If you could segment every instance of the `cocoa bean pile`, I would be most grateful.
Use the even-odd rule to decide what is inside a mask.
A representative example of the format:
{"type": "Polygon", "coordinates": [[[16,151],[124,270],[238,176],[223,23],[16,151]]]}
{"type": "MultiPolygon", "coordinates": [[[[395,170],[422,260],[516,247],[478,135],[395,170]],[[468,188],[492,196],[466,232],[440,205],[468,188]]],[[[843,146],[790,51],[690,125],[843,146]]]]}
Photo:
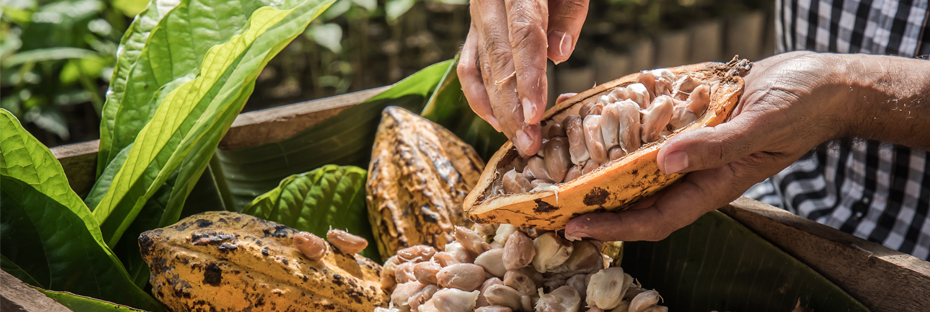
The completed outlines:
{"type": "Polygon", "coordinates": [[[615,311],[620,312],[667,311],[666,307],[658,305],[661,298],[656,290],[646,290],[620,267],[609,267],[612,259],[601,252],[600,242],[588,240],[568,241],[555,232],[528,235],[514,226],[505,224],[498,225],[476,225],[476,231],[456,225],[453,242],[445,245],[442,252],[430,246],[419,245],[401,249],[384,264],[381,274],[382,289],[391,293],[390,305],[385,308],[376,308],[376,312],[434,312],[491,312],[534,311],[538,312],[615,311]]]}
{"type": "Polygon", "coordinates": [[[602,95],[595,101],[583,104],[578,110],[578,115],[572,115],[544,127],[543,148],[535,155],[526,159],[518,157],[500,171],[503,176],[490,186],[491,195],[523,193],[548,187],[554,184],[568,182],[633,152],[647,144],[659,141],[696,120],[705,112],[710,102],[711,88],[709,83],[687,73],[677,76],[667,68],[642,72],[638,77],[638,82],[614,88],[608,94],[602,95]]]}

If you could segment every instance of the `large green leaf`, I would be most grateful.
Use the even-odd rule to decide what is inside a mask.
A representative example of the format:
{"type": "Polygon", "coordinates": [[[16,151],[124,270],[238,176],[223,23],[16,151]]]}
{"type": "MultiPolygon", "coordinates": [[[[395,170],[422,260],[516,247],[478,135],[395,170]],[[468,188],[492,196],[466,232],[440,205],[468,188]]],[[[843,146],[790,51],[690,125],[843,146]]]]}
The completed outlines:
{"type": "Polygon", "coordinates": [[[347,109],[340,113],[285,140],[237,150],[215,150],[220,167],[214,168],[219,176],[223,176],[226,188],[221,188],[225,196],[233,199],[235,209],[240,210],[257,196],[276,187],[279,181],[290,175],[309,171],[328,164],[349,165],[367,168],[375,135],[381,116],[381,110],[390,105],[399,106],[415,112],[421,111],[428,98],[452,64],[449,60],[427,67],[395,84],[391,88],[364,102],[347,109]]]}
{"type": "MultiPolygon", "coordinates": [[[[198,66],[197,74],[158,99],[160,103],[142,107],[156,111],[134,139],[130,151],[100,202],[93,211],[109,246],[114,246],[130,226],[147,202],[172,175],[177,174],[177,183],[173,186],[167,207],[161,217],[160,224],[167,225],[178,220],[183,202],[209,161],[212,153],[253,90],[256,77],[269,60],[304,29],[323,10],[334,0],[313,0],[259,7],[252,12],[242,28],[228,27],[239,18],[244,18],[244,12],[230,9],[230,16],[215,16],[221,9],[211,10],[195,0],[185,0],[168,14],[152,31],[140,58],[140,62],[159,63],[167,67],[151,71],[150,76],[157,81],[171,81],[161,77],[187,66],[198,66]],[[234,33],[225,43],[210,47],[204,43],[208,38],[190,37],[191,31],[205,21],[201,17],[220,23],[222,30],[215,34],[234,33]],[[168,27],[177,21],[172,16],[188,14],[188,33],[168,27]],[[208,47],[204,56],[198,57],[189,53],[208,47]],[[194,49],[177,48],[190,43],[194,49]],[[190,62],[191,56],[203,62],[190,62]]],[[[121,104],[120,112],[129,109],[127,103],[139,103],[140,98],[130,99],[128,88],[121,104]]],[[[118,118],[115,124],[118,130],[123,125],[118,118]]],[[[236,3],[230,6],[245,8],[249,6],[236,3]]],[[[146,121],[132,119],[127,124],[146,121]]],[[[189,75],[177,79],[185,80],[189,75]]]]}
{"type": "MultiPolygon", "coordinates": [[[[281,181],[279,186],[266,193],[259,196],[246,207],[242,212],[271,221],[277,222],[299,230],[313,233],[324,238],[330,227],[347,231],[365,238],[370,242],[375,242],[368,219],[365,197],[366,170],[352,166],[327,165],[309,172],[290,176],[281,181]]],[[[361,254],[376,261],[380,258],[376,246],[372,243],[361,254]]]]}
{"type": "MultiPolygon", "coordinates": [[[[137,62],[145,44],[151,32],[162,18],[178,4],[179,0],[152,0],[148,5],[133,21],[121,39],[117,53],[117,57],[106,98],[101,114],[100,135],[100,141],[98,152],[97,176],[99,177],[107,166],[125,146],[120,147],[114,146],[112,138],[115,130],[115,122],[130,76],[130,72],[137,62]]],[[[152,64],[144,63],[140,65],[140,72],[144,70],[141,68],[152,64]]]]}
{"type": "Polygon", "coordinates": [[[626,243],[622,265],[625,271],[638,279],[645,288],[656,289],[665,299],[665,304],[673,311],[791,311],[798,301],[818,312],[841,311],[868,311],[863,306],[835,285],[809,267],[784,252],[732,219],[719,212],[715,211],[703,216],[692,224],[675,232],[667,238],[658,242],[638,242],[626,243]]]}
{"type": "Polygon", "coordinates": [[[27,132],[7,110],[0,110],[0,168],[0,200],[3,204],[0,215],[0,267],[26,282],[42,288],[72,292],[150,310],[161,310],[160,305],[133,283],[119,261],[105,243],[98,228],[98,224],[82,201],[71,189],[61,166],[49,150],[27,132]]]}
{"type": "Polygon", "coordinates": [[[499,148],[507,141],[507,137],[493,128],[490,124],[473,112],[464,95],[455,69],[458,60],[457,56],[453,65],[449,67],[443,78],[429,99],[421,114],[424,117],[445,127],[454,133],[465,142],[471,145],[484,160],[488,161],[499,148]]]}

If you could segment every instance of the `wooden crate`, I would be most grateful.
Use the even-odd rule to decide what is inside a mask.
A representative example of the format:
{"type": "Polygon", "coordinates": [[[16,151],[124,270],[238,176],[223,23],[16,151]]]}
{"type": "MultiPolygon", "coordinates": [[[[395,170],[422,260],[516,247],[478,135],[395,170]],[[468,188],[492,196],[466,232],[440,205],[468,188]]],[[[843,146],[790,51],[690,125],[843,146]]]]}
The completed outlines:
{"type": "MultiPolygon", "coordinates": [[[[777,208],[746,198],[740,198],[720,210],[791,255],[810,266],[874,311],[930,311],[930,263],[800,217],[777,208]]],[[[237,117],[230,130],[220,143],[219,148],[224,149],[244,148],[285,139],[387,89],[383,87],[343,95],[241,114],[237,117]]],[[[61,161],[72,188],[81,195],[87,194],[94,182],[98,140],[51,148],[52,153],[61,161]]]]}

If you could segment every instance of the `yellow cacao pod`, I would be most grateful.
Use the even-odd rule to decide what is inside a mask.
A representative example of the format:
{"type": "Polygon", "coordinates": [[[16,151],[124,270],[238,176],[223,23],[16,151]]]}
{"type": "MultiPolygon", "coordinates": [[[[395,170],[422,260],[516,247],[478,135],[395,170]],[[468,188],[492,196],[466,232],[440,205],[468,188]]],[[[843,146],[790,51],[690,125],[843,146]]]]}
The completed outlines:
{"type": "Polygon", "coordinates": [[[297,231],[286,226],[247,215],[230,212],[207,212],[186,218],[171,226],[142,233],[139,238],[141,253],[152,273],[150,279],[155,297],[173,311],[373,311],[375,307],[388,305],[389,297],[380,287],[380,265],[360,255],[342,253],[330,246],[320,261],[313,261],[305,257],[293,244],[293,236],[297,231]]]}
{"type": "Polygon", "coordinates": [[[417,245],[429,245],[443,251],[444,245],[452,241],[453,226],[459,225],[470,228],[472,224],[465,216],[462,207],[465,197],[478,181],[484,163],[471,146],[461,141],[456,135],[439,125],[399,107],[386,107],[383,112],[373,148],[367,184],[367,196],[370,219],[380,253],[385,258],[393,255],[400,249],[417,245]]]}

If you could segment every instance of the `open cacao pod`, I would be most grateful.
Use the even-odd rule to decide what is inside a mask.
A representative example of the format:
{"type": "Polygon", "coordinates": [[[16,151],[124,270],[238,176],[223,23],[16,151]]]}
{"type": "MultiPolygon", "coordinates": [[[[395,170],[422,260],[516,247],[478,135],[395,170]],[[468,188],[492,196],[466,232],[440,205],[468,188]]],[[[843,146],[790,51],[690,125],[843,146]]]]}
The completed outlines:
{"type": "Polygon", "coordinates": [[[520,158],[512,143],[506,142],[487,164],[478,183],[466,198],[464,205],[469,218],[480,223],[503,223],[545,230],[561,230],[570,219],[589,212],[624,209],[635,202],[651,195],[681,178],[682,174],[666,175],[660,171],[656,161],[657,153],[667,139],[683,131],[717,125],[725,121],[737,104],[744,86],[743,77],[751,67],[750,61],[736,57],[728,63],[703,63],[632,74],[587,90],[547,110],[541,122],[545,139],[541,152],[527,160],[520,158]],[[625,110],[634,126],[624,131],[622,122],[618,133],[601,130],[601,112],[608,116],[608,107],[618,111],[624,105],[635,108],[625,110]],[[572,162],[553,170],[551,161],[557,154],[561,154],[561,163],[572,162]],[[624,141],[625,136],[636,140],[624,141]],[[549,145],[546,141],[559,141],[549,145]]]}

